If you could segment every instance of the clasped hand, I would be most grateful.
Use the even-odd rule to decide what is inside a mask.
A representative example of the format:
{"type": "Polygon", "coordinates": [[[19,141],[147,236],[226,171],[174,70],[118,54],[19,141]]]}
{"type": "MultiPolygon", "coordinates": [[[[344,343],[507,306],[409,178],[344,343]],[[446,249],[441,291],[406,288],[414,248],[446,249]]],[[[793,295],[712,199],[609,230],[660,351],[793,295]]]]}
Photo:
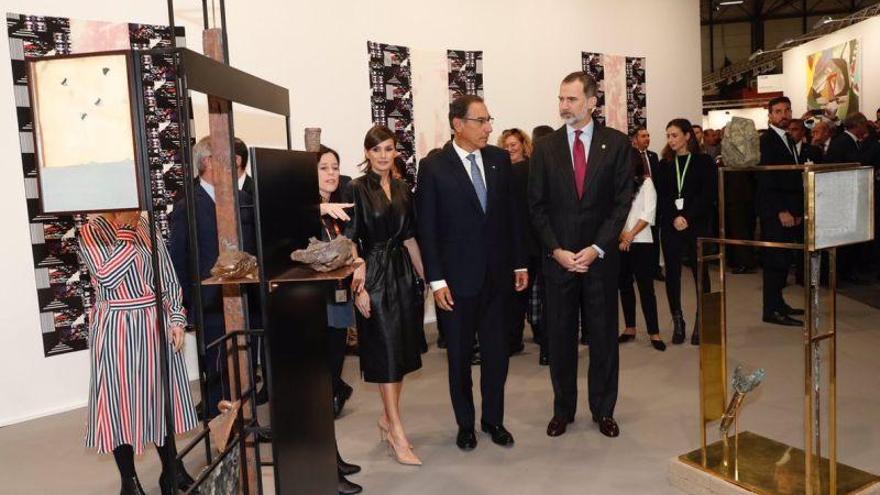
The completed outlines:
{"type": "Polygon", "coordinates": [[[599,253],[594,247],[590,246],[576,253],[564,249],[558,248],[553,252],[553,257],[562,267],[571,272],[578,273],[586,273],[589,269],[590,265],[595,261],[599,253]]]}

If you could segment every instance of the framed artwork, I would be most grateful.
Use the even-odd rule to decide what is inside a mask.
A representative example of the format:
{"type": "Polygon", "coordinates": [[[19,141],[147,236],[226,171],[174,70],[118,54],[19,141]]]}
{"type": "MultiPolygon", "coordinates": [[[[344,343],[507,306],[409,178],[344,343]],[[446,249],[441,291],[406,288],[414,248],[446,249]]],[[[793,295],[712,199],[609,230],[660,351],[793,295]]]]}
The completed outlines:
{"type": "Polygon", "coordinates": [[[26,60],[33,116],[34,144],[42,210],[44,214],[96,212],[143,208],[135,137],[132,83],[132,59],[129,50],[78,55],[65,55],[26,60]]]}
{"type": "Polygon", "coordinates": [[[861,92],[861,67],[860,46],[858,38],[814,53],[807,56],[807,106],[809,110],[822,110],[825,117],[830,120],[835,121],[841,120],[851,113],[859,111],[861,92]]]}

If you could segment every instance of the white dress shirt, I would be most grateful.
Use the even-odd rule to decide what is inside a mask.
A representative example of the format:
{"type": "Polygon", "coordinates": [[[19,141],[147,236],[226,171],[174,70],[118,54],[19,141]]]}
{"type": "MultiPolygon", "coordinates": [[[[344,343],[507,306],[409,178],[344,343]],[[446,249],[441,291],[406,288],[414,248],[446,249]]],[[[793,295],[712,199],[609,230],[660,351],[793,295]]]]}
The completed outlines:
{"type": "MultiPolygon", "coordinates": [[[[633,201],[625,224],[624,231],[631,231],[638,223],[641,219],[651,226],[655,225],[656,211],[656,205],[657,197],[655,188],[650,177],[645,177],[644,181],[640,187],[633,201]]],[[[644,227],[633,239],[633,243],[653,243],[652,233],[650,227],[644,227]]]]}
{"type": "Polygon", "coordinates": [[[207,183],[203,178],[202,180],[198,181],[200,185],[214,202],[216,202],[215,194],[215,190],[212,184],[207,183]]]}
{"type": "MultiPolygon", "coordinates": [[[[488,194],[488,183],[486,182],[485,173],[481,152],[478,148],[472,152],[468,152],[459,146],[453,138],[452,143],[453,149],[459,157],[467,175],[473,183],[473,177],[471,174],[471,162],[466,157],[472,153],[475,157],[475,161],[482,178],[488,194]]],[[[447,283],[445,279],[431,281],[429,284],[432,291],[436,291],[443,288],[447,287],[447,283]]],[[[527,268],[518,268],[514,272],[527,272],[527,268]]]]}

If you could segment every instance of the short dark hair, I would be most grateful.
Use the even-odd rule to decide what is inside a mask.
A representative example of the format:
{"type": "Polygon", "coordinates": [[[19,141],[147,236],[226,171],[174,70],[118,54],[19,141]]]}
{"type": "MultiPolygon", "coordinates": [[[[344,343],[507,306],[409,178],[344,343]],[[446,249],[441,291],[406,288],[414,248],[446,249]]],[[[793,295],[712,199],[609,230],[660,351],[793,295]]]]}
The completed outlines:
{"type": "Polygon", "coordinates": [[[692,130],[693,129],[699,128],[702,132],[703,128],[702,125],[697,124],[693,124],[692,126],[692,130]]]}
{"type": "Polygon", "coordinates": [[[773,107],[779,104],[785,103],[791,106],[791,101],[788,97],[784,96],[780,96],[772,98],[768,101],[767,108],[768,112],[772,111],[773,107]]]}
{"type": "Polygon", "coordinates": [[[793,124],[806,128],[805,121],[799,118],[794,118],[789,121],[789,127],[793,124]]]}
{"type": "Polygon", "coordinates": [[[249,155],[248,151],[247,146],[242,139],[236,137],[234,140],[234,153],[236,156],[241,158],[241,163],[240,168],[244,170],[247,166],[249,155]]]}
{"type": "Polygon", "coordinates": [[[336,159],[338,163],[341,163],[340,157],[337,151],[322,144],[319,149],[316,153],[317,159],[319,163],[322,156],[328,153],[332,154],[336,159]]]}
{"type": "Polygon", "coordinates": [[[582,71],[569,73],[562,81],[563,84],[570,84],[578,81],[582,83],[585,96],[588,98],[597,96],[597,83],[594,77],[582,71]]]}
{"type": "Polygon", "coordinates": [[[845,129],[851,129],[859,126],[860,125],[866,125],[868,121],[865,115],[860,112],[853,112],[846,117],[841,123],[841,127],[845,129]]]}
{"type": "Polygon", "coordinates": [[[485,103],[482,97],[475,95],[463,95],[453,100],[449,107],[448,121],[451,129],[454,129],[453,122],[454,118],[462,119],[466,118],[468,113],[469,107],[474,103],[485,103]]]}
{"type": "Polygon", "coordinates": [[[630,138],[634,138],[637,136],[639,132],[644,131],[642,130],[647,131],[647,130],[646,126],[642,125],[636,125],[630,132],[630,138]]]}
{"type": "Polygon", "coordinates": [[[532,140],[533,144],[539,139],[553,132],[553,128],[548,125],[540,125],[535,127],[532,131],[532,140]]]}

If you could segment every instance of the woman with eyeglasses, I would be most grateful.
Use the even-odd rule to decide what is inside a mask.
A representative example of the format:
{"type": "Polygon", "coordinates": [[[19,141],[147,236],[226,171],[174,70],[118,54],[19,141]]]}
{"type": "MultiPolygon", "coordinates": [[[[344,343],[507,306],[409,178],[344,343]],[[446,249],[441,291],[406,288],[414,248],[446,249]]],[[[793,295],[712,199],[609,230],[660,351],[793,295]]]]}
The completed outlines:
{"type": "MultiPolygon", "coordinates": [[[[701,152],[691,124],[687,119],[678,118],[669,122],[666,128],[667,142],[657,174],[658,206],[659,222],[666,274],[666,290],[674,327],[672,344],[682,344],[686,336],[685,321],[682,314],[681,301],[681,271],[684,257],[688,257],[693,274],[695,289],[697,285],[697,238],[705,233],[708,217],[711,213],[714,164],[709,156],[701,152]]],[[[699,311],[696,312],[691,339],[693,345],[699,345],[699,311]]],[[[702,276],[703,292],[709,292],[710,286],[708,271],[704,269],[702,276]]]]}

